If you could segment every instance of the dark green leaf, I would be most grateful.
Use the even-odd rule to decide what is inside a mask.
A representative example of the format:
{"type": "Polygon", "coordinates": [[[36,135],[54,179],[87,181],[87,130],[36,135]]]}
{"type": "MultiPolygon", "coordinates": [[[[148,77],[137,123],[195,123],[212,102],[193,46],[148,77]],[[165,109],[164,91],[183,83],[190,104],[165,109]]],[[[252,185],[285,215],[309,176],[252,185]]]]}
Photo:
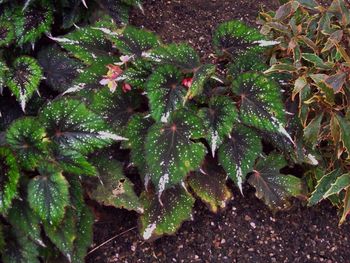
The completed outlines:
{"type": "Polygon", "coordinates": [[[211,97],[208,108],[203,108],[199,110],[199,115],[205,124],[208,131],[208,135],[206,137],[211,147],[212,154],[214,157],[216,149],[221,145],[223,139],[231,133],[232,128],[238,117],[237,110],[233,102],[227,97],[221,96],[211,97]]]}
{"type": "Polygon", "coordinates": [[[256,159],[261,152],[262,148],[260,140],[256,133],[250,129],[244,126],[240,125],[236,125],[233,129],[231,133],[223,142],[219,149],[218,154],[219,158],[219,162],[224,168],[228,175],[236,184],[242,193],[242,185],[245,180],[247,173],[251,172],[256,159]]]}
{"type": "Polygon", "coordinates": [[[130,118],[139,108],[141,103],[141,98],[140,94],[135,91],[130,91],[126,93],[119,91],[113,93],[107,88],[103,88],[94,95],[92,103],[90,107],[95,113],[103,117],[106,121],[114,130],[121,133],[130,118]]]}
{"type": "Polygon", "coordinates": [[[243,53],[236,57],[235,58],[233,63],[229,65],[228,72],[230,76],[235,77],[242,73],[249,71],[254,71],[258,72],[263,71],[268,69],[268,67],[265,63],[261,62],[263,61],[263,57],[255,52],[249,52],[249,51],[243,53]]]}
{"type": "Polygon", "coordinates": [[[103,24],[97,23],[93,26],[83,27],[76,30],[61,37],[50,37],[54,40],[60,44],[64,48],[70,52],[77,58],[81,60],[88,65],[90,65],[96,62],[96,60],[103,59],[111,55],[110,50],[111,52],[112,45],[106,38],[103,32],[98,28],[103,27],[103,24]]]}
{"type": "Polygon", "coordinates": [[[85,104],[77,100],[63,98],[48,104],[40,113],[39,116],[42,124],[46,129],[50,140],[56,143],[59,147],[72,149],[84,153],[89,153],[96,149],[102,148],[108,146],[115,140],[121,140],[126,139],[110,132],[106,124],[102,118],[86,108],[85,104]]]}
{"type": "Polygon", "coordinates": [[[194,115],[189,110],[181,110],[175,112],[171,115],[168,123],[156,123],[149,129],[146,140],[146,157],[150,178],[155,185],[160,195],[163,191],[171,186],[181,182],[189,171],[197,169],[200,165],[205,155],[206,150],[203,144],[199,143],[195,143],[190,140],[193,139],[204,137],[205,133],[204,127],[200,118],[194,115]]]}
{"type": "Polygon", "coordinates": [[[194,192],[201,200],[207,204],[209,208],[212,212],[217,213],[220,208],[225,208],[226,204],[232,197],[232,195],[229,189],[226,185],[226,175],[224,171],[219,167],[215,164],[215,160],[211,158],[207,158],[205,163],[202,166],[200,171],[195,172],[188,177],[188,183],[194,192]]]}
{"type": "Polygon", "coordinates": [[[189,70],[193,71],[195,69],[200,66],[200,60],[198,55],[194,49],[189,45],[185,43],[181,43],[179,44],[171,44],[159,47],[149,52],[144,54],[144,58],[145,57],[157,63],[173,65],[180,68],[184,70],[189,70]]]}
{"type": "Polygon", "coordinates": [[[129,66],[125,69],[118,79],[122,80],[126,83],[130,84],[133,87],[138,88],[145,89],[146,82],[149,77],[152,73],[153,72],[153,68],[152,63],[146,60],[142,59],[137,59],[129,66]]]}
{"type": "Polygon", "coordinates": [[[9,21],[0,21],[0,47],[7,46],[14,40],[15,36],[14,28],[13,24],[9,21]]]}
{"type": "Polygon", "coordinates": [[[124,3],[123,0],[100,0],[99,2],[106,11],[113,19],[117,24],[128,24],[129,20],[130,5],[124,3]]]}
{"type": "Polygon", "coordinates": [[[0,189],[0,212],[5,213],[11,205],[12,201],[17,195],[17,188],[20,176],[20,172],[14,155],[9,149],[4,147],[0,147],[0,168],[1,166],[0,175],[1,180],[0,189]]]}
{"type": "Polygon", "coordinates": [[[17,234],[14,229],[11,229],[8,234],[6,238],[6,245],[4,253],[2,253],[1,258],[4,263],[38,263],[40,262],[38,258],[39,255],[37,245],[32,241],[25,235],[17,234]]]}
{"type": "Polygon", "coordinates": [[[172,112],[182,107],[182,104],[185,97],[186,92],[185,87],[181,85],[181,73],[178,69],[173,66],[169,65],[165,65],[159,67],[149,78],[146,84],[146,89],[149,102],[151,110],[151,114],[153,118],[157,121],[163,120],[162,121],[166,122],[172,112]]]}
{"type": "Polygon", "coordinates": [[[205,83],[206,83],[211,76],[215,74],[216,68],[216,66],[211,64],[206,64],[202,66],[195,72],[195,73],[193,77],[192,83],[186,95],[186,99],[191,99],[196,96],[201,94],[204,88],[205,83]]]}
{"type": "Polygon", "coordinates": [[[264,201],[272,210],[281,209],[288,207],[289,205],[288,199],[291,197],[303,196],[304,192],[304,186],[302,181],[300,178],[290,175],[280,174],[279,170],[287,165],[286,161],[284,160],[283,156],[276,153],[273,153],[264,159],[259,160],[255,167],[254,173],[249,177],[248,181],[251,185],[255,187],[256,191],[256,196],[264,201]]]}
{"type": "Polygon", "coordinates": [[[7,85],[20,103],[24,112],[27,101],[31,98],[38,87],[42,77],[42,70],[37,61],[31,57],[23,56],[18,58],[14,61],[13,66],[7,79],[7,85]]]}
{"type": "Polygon", "coordinates": [[[93,215],[90,210],[87,206],[84,206],[84,207],[80,214],[79,220],[76,227],[77,229],[77,233],[76,238],[74,241],[74,248],[72,261],[73,263],[77,263],[84,262],[84,259],[87,253],[87,250],[90,246],[92,242],[93,238],[93,226],[94,220],[93,215]]]}
{"type": "Polygon", "coordinates": [[[39,121],[32,117],[27,117],[25,118],[19,119],[13,122],[8,129],[6,135],[6,141],[10,146],[16,153],[22,167],[28,170],[32,170],[37,167],[38,163],[44,156],[48,154],[47,148],[48,142],[46,138],[46,132],[39,121]]]}
{"type": "Polygon", "coordinates": [[[63,218],[65,213],[65,209],[69,202],[68,183],[62,174],[58,171],[52,166],[48,165],[44,167],[40,167],[41,176],[37,176],[30,180],[28,187],[28,200],[29,204],[35,213],[45,222],[52,225],[57,225],[63,218]]]}
{"type": "Polygon", "coordinates": [[[46,235],[48,236],[51,241],[60,251],[68,260],[70,262],[72,261],[74,245],[74,242],[77,237],[75,220],[76,220],[75,216],[72,209],[67,209],[65,217],[62,222],[58,225],[52,225],[44,222],[44,227],[46,235]]]}
{"type": "Polygon", "coordinates": [[[260,42],[258,41],[262,41],[266,38],[259,33],[257,29],[249,27],[242,22],[237,20],[233,20],[231,21],[225,22],[219,25],[217,29],[214,31],[213,38],[213,45],[217,54],[220,55],[227,54],[231,56],[242,52],[248,49],[258,51],[262,51],[264,48],[258,45],[260,42]]]}
{"type": "Polygon", "coordinates": [[[91,197],[95,200],[104,205],[117,207],[118,208],[124,208],[128,210],[133,210],[142,213],[143,209],[138,197],[135,193],[133,188],[133,184],[123,173],[121,164],[114,160],[110,160],[106,157],[93,159],[93,163],[97,166],[97,175],[99,178],[99,182],[96,189],[92,191],[91,197]]]}
{"type": "Polygon", "coordinates": [[[239,111],[240,109],[240,117],[244,124],[252,126],[262,130],[279,133],[284,135],[292,141],[293,141],[290,136],[284,128],[285,122],[285,112],[283,103],[282,103],[280,90],[277,84],[273,81],[258,73],[243,73],[234,80],[232,84],[232,91],[236,94],[241,97],[239,111]]]}
{"type": "Polygon", "coordinates": [[[340,221],[339,220],[339,225],[341,225],[345,222],[346,218],[350,212],[350,188],[349,186],[346,190],[345,196],[343,202],[343,211],[340,221]]]}
{"type": "Polygon", "coordinates": [[[124,29],[122,33],[116,37],[112,39],[115,45],[120,52],[124,54],[133,56],[137,57],[141,57],[142,53],[159,46],[160,41],[154,33],[128,25],[124,29]]]}
{"type": "Polygon", "coordinates": [[[165,191],[162,198],[163,204],[159,203],[157,196],[150,193],[144,192],[142,193],[141,198],[145,211],[143,215],[139,218],[140,225],[139,229],[142,236],[145,240],[153,240],[165,234],[174,234],[184,221],[190,219],[193,205],[195,200],[182,186],[176,186],[165,191]]]}
{"type": "Polygon", "coordinates": [[[23,236],[27,236],[33,241],[40,245],[44,245],[41,236],[40,221],[39,219],[30,208],[26,201],[22,201],[16,200],[9,211],[7,219],[15,230],[17,234],[23,236]]]}
{"type": "Polygon", "coordinates": [[[38,54],[38,60],[43,69],[45,78],[45,82],[53,89],[60,92],[63,92],[67,90],[67,88],[71,86],[73,81],[79,74],[79,73],[83,68],[82,63],[75,59],[71,58],[63,52],[56,46],[51,46],[41,50],[38,54]]]}
{"type": "Polygon", "coordinates": [[[85,156],[78,152],[74,150],[70,149],[66,149],[54,146],[51,150],[52,155],[54,159],[62,170],[67,173],[71,174],[80,175],[94,176],[96,174],[96,170],[94,166],[90,163],[89,162],[85,156]]]}
{"type": "Polygon", "coordinates": [[[34,43],[45,33],[50,31],[53,20],[53,16],[50,4],[35,4],[23,11],[22,7],[18,6],[14,8],[7,14],[8,18],[13,24],[15,28],[15,32],[17,39],[17,44],[22,45],[29,42],[34,43]]]}
{"type": "Polygon", "coordinates": [[[134,114],[130,120],[125,131],[125,136],[130,139],[127,142],[129,148],[131,148],[131,160],[137,167],[139,172],[144,176],[146,173],[146,166],[147,168],[145,157],[145,135],[147,134],[148,130],[155,122],[151,118],[147,118],[142,114],[134,114]]]}

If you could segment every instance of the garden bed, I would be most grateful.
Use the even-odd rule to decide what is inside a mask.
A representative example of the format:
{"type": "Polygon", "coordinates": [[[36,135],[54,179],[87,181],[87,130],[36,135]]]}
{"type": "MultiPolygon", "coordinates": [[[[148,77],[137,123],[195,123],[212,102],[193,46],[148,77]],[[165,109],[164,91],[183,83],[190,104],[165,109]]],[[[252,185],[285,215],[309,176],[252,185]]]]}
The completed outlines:
{"type": "MultiPolygon", "coordinates": [[[[100,219],[95,225],[93,248],[98,246],[110,238],[115,238],[92,252],[86,257],[88,262],[222,262],[347,262],[350,256],[349,243],[350,224],[346,222],[342,227],[338,227],[338,217],[336,211],[329,203],[325,202],[312,208],[307,208],[297,200],[292,210],[273,215],[261,201],[254,197],[254,191],[246,188],[244,198],[240,195],[238,189],[232,185],[234,199],[229,204],[226,210],[218,215],[210,213],[203,204],[197,201],[193,221],[185,222],[178,233],[174,236],[163,237],[152,243],[144,242],[137,230],[137,217],[134,213],[110,208],[96,209],[100,219]]],[[[161,1],[154,1],[144,1],[145,16],[135,9],[130,24],[144,27],[158,33],[166,43],[187,41],[193,45],[205,61],[210,60],[213,52],[211,45],[211,34],[215,27],[221,22],[232,19],[241,19],[253,26],[256,15],[260,9],[276,9],[279,1],[205,1],[201,0],[161,1]]]]}

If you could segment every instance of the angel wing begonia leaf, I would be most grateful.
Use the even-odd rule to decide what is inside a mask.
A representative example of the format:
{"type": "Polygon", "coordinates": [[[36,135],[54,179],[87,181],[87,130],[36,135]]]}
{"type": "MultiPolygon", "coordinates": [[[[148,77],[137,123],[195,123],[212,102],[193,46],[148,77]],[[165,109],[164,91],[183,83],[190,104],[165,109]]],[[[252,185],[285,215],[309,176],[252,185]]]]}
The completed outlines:
{"type": "Polygon", "coordinates": [[[25,110],[26,104],[31,97],[37,89],[41,80],[42,76],[42,70],[39,64],[33,57],[23,56],[18,58],[14,61],[13,66],[10,72],[8,77],[5,79],[7,80],[6,84],[14,95],[15,95],[20,104],[23,111],[25,110]]]}
{"type": "Polygon", "coordinates": [[[302,180],[296,176],[283,174],[280,173],[279,170],[287,165],[287,163],[284,158],[284,157],[276,153],[271,153],[265,160],[261,159],[257,162],[254,172],[248,179],[249,184],[255,187],[256,191],[256,196],[264,201],[264,202],[269,208],[273,210],[280,209],[284,209],[290,205],[289,200],[290,197],[294,197],[303,196],[305,192],[304,186],[302,180]]]}
{"type": "Polygon", "coordinates": [[[244,73],[236,77],[232,84],[232,90],[236,95],[240,96],[240,102],[239,111],[242,122],[247,125],[252,126],[258,129],[282,134],[294,142],[284,127],[285,123],[285,110],[282,102],[280,90],[277,84],[272,80],[258,73],[244,73]]]}
{"type": "Polygon", "coordinates": [[[154,119],[158,121],[162,121],[166,122],[172,112],[182,107],[182,103],[185,96],[186,92],[185,88],[181,84],[181,73],[178,69],[173,66],[169,65],[164,65],[155,70],[153,74],[148,78],[146,85],[147,97],[148,95],[151,110],[151,114],[154,119]]]}
{"type": "Polygon", "coordinates": [[[192,71],[200,66],[200,60],[198,55],[194,49],[189,45],[185,43],[181,43],[179,44],[172,44],[160,46],[144,54],[144,58],[145,57],[157,63],[173,65],[181,69],[186,70],[192,71]]]}
{"type": "Polygon", "coordinates": [[[48,104],[39,114],[39,117],[42,124],[46,129],[49,138],[60,147],[67,148],[86,154],[91,152],[96,149],[100,149],[109,145],[114,141],[127,139],[110,132],[110,129],[102,117],[96,114],[87,108],[84,103],[74,99],[62,98],[48,104]]]}
{"type": "Polygon", "coordinates": [[[190,140],[205,137],[205,130],[201,119],[189,111],[184,109],[172,113],[168,123],[155,123],[148,131],[146,142],[146,159],[149,173],[151,180],[155,185],[159,195],[166,189],[173,185],[180,183],[190,170],[198,169],[205,155],[206,150],[203,144],[193,142],[190,140]]]}
{"type": "Polygon", "coordinates": [[[0,147],[0,168],[1,166],[0,173],[1,178],[0,197],[0,212],[5,213],[11,205],[12,201],[17,195],[17,189],[20,176],[20,172],[15,157],[10,149],[4,147],[0,147]]]}
{"type": "Polygon", "coordinates": [[[234,124],[237,120],[238,115],[237,110],[234,104],[230,98],[222,96],[211,97],[211,99],[209,102],[209,107],[200,109],[198,114],[202,119],[206,127],[209,131],[206,137],[211,147],[212,155],[214,156],[216,150],[221,144],[225,136],[228,136],[231,132],[232,128],[234,124]]]}
{"type": "Polygon", "coordinates": [[[140,232],[145,240],[153,240],[165,234],[174,234],[184,221],[191,219],[191,214],[195,199],[181,186],[176,186],[164,191],[163,205],[160,204],[156,195],[152,195],[152,193],[143,192],[141,195],[141,200],[145,208],[145,212],[141,216],[139,220],[140,224],[139,225],[140,232]]]}
{"type": "Polygon", "coordinates": [[[255,132],[248,128],[242,125],[235,125],[232,130],[230,134],[224,139],[218,151],[219,162],[223,167],[228,175],[236,184],[242,193],[242,185],[244,182],[247,174],[253,170],[253,166],[255,161],[258,156],[262,151],[262,147],[261,142],[258,136],[255,132]]]}
{"type": "Polygon", "coordinates": [[[33,117],[26,117],[15,121],[11,124],[6,133],[6,140],[12,149],[17,153],[17,157],[22,167],[28,170],[32,170],[36,167],[43,156],[48,154],[48,150],[47,148],[48,142],[46,138],[46,131],[41,125],[39,121],[33,117]]]}

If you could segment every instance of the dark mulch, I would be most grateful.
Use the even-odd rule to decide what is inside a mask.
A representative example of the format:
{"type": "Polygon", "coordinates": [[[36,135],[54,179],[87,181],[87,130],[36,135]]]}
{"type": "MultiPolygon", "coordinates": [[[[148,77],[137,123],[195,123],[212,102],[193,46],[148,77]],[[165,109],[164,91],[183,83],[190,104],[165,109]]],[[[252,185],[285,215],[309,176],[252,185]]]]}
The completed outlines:
{"type": "MultiPolygon", "coordinates": [[[[106,262],[286,262],[325,262],[330,263],[350,262],[350,223],[348,222],[339,228],[336,210],[326,201],[319,205],[308,209],[297,201],[290,211],[279,212],[274,216],[262,202],[255,198],[252,190],[248,189],[245,198],[239,195],[237,189],[233,189],[235,197],[224,212],[216,215],[209,212],[203,204],[197,201],[193,221],[185,222],[176,235],[164,237],[152,243],[145,243],[139,235],[135,228],[120,236],[88,255],[87,262],[93,263],[106,262]]],[[[143,26],[160,34],[164,42],[172,42],[189,41],[200,53],[204,59],[208,58],[212,52],[211,43],[211,33],[220,22],[234,18],[242,19],[250,24],[254,24],[256,13],[262,8],[276,8],[279,4],[274,0],[233,0],[229,1],[219,0],[173,0],[169,1],[157,0],[146,0],[144,6],[147,17],[135,11],[132,16],[132,24],[139,26],[143,26]]],[[[98,245],[112,237],[137,225],[137,215],[131,212],[109,208],[105,208],[100,211],[100,221],[95,224],[94,246],[98,245]]]]}
{"type": "MultiPolygon", "coordinates": [[[[337,227],[338,219],[335,209],[329,204],[325,202],[320,205],[307,209],[297,201],[290,211],[279,212],[274,216],[262,202],[255,198],[253,191],[249,190],[244,198],[235,190],[235,198],[228,206],[224,212],[217,214],[210,213],[203,204],[198,201],[195,208],[194,220],[184,223],[176,235],[163,237],[152,243],[145,243],[139,235],[136,228],[127,232],[89,255],[87,262],[95,263],[104,262],[267,262],[313,262],[317,263],[322,262],[332,263],[341,262],[350,262],[350,223],[346,223],[341,227],[337,227]]],[[[137,225],[136,218],[134,214],[112,209],[104,215],[105,222],[100,222],[95,225],[95,245],[99,244],[113,236],[137,225]]]]}
{"type": "Polygon", "coordinates": [[[276,9],[278,6],[278,0],[229,0],[231,1],[220,0],[146,0],[144,6],[146,16],[143,16],[141,12],[134,12],[131,22],[137,26],[144,27],[158,33],[166,43],[186,41],[193,45],[203,58],[207,58],[212,53],[211,40],[212,31],[222,22],[234,19],[240,19],[251,25],[256,25],[255,22],[259,10],[265,10],[276,9]]]}

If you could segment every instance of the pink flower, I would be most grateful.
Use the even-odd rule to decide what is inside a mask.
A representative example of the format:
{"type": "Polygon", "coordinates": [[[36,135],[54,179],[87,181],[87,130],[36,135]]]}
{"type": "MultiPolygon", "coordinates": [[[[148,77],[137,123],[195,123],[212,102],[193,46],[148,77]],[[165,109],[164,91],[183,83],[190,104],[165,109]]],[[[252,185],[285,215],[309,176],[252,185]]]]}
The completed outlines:
{"type": "Polygon", "coordinates": [[[108,70],[107,75],[105,75],[103,79],[99,82],[102,85],[107,85],[111,92],[113,93],[116,89],[117,85],[117,81],[116,79],[121,75],[123,71],[118,65],[113,65],[111,64],[107,66],[108,70]]]}
{"type": "Polygon", "coordinates": [[[193,80],[193,78],[191,77],[189,77],[182,80],[182,85],[188,88],[190,88],[192,84],[193,80]]]}

